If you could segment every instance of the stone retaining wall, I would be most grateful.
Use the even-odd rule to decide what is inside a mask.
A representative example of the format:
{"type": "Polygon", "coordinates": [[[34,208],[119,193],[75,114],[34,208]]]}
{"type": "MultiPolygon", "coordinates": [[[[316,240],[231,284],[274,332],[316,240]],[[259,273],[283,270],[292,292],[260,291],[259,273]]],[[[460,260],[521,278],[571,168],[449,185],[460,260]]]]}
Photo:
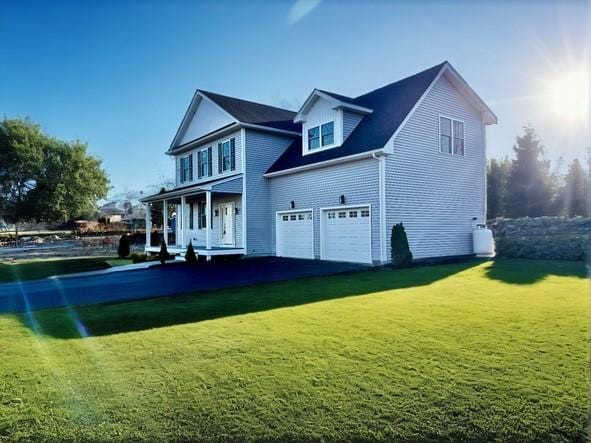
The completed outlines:
{"type": "Polygon", "coordinates": [[[583,260],[587,257],[591,257],[591,218],[538,217],[538,218],[506,219],[496,219],[489,222],[489,227],[493,231],[497,256],[504,257],[513,257],[539,259],[574,260],[583,260]]]}

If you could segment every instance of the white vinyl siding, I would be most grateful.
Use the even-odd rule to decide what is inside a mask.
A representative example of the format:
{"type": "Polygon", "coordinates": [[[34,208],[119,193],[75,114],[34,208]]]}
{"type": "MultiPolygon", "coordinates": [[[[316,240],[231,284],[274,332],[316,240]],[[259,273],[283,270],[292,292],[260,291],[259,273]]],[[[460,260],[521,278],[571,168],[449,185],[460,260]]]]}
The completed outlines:
{"type": "Polygon", "coordinates": [[[394,140],[393,155],[386,156],[386,234],[388,249],[387,258],[390,259],[390,235],[393,224],[403,222],[408,236],[411,249],[415,258],[437,257],[472,254],[472,223],[485,223],[485,161],[484,127],[480,113],[471,106],[443,75],[436,83],[394,140]],[[440,154],[440,116],[451,116],[464,123],[465,156],[440,154]]]}
{"type": "Polygon", "coordinates": [[[228,114],[224,112],[217,106],[207,99],[201,99],[198,104],[185,128],[181,129],[182,133],[178,145],[182,145],[194,140],[230,124],[234,121],[228,114]]]}
{"type": "MultiPolygon", "coordinates": [[[[324,208],[331,208],[339,205],[340,196],[345,195],[345,203],[342,210],[335,210],[337,218],[342,211],[346,219],[351,206],[371,206],[372,211],[371,222],[371,241],[372,261],[377,263],[380,259],[379,211],[379,182],[378,161],[374,159],[365,159],[358,161],[280,176],[269,179],[272,205],[272,214],[271,221],[275,222],[274,213],[281,211],[290,211],[290,201],[294,201],[296,210],[300,209],[314,209],[314,252],[315,258],[320,258],[320,211],[324,208]]],[[[271,233],[275,236],[275,229],[271,229],[271,233]]],[[[271,244],[275,245],[275,237],[271,244]]]]}
{"type": "Polygon", "coordinates": [[[343,111],[343,140],[346,140],[347,138],[353,131],[362,120],[364,116],[360,114],[348,111],[343,111]]]}
{"type": "MultiPolygon", "coordinates": [[[[246,246],[248,255],[271,255],[275,249],[274,240],[274,223],[275,211],[272,210],[270,189],[272,181],[262,176],[268,169],[293,141],[293,138],[271,134],[264,132],[252,130],[245,130],[246,147],[245,168],[247,172],[245,176],[246,204],[246,223],[247,237],[246,246]]],[[[280,209],[289,209],[287,206],[280,209]]]]}

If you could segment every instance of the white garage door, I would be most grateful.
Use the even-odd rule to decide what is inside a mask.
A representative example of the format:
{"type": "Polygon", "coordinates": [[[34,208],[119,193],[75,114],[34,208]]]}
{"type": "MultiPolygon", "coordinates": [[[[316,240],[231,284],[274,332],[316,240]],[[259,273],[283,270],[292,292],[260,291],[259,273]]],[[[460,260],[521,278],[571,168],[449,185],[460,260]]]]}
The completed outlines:
{"type": "Polygon", "coordinates": [[[341,261],[372,264],[371,251],[371,214],[369,206],[341,208],[323,210],[321,215],[323,223],[322,236],[322,258],[326,260],[341,261]]]}
{"type": "Polygon", "coordinates": [[[276,255],[282,257],[286,257],[310,259],[314,259],[313,232],[313,214],[311,210],[287,212],[277,214],[276,247],[276,255]]]}

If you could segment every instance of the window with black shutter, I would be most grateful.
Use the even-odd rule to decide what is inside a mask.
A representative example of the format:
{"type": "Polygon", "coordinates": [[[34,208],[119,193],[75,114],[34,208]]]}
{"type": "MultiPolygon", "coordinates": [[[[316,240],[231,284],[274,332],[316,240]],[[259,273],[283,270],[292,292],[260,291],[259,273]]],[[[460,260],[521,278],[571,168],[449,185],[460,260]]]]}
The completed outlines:
{"type": "Polygon", "coordinates": [[[218,167],[219,173],[235,170],[235,139],[233,138],[222,143],[218,144],[218,167]]]}

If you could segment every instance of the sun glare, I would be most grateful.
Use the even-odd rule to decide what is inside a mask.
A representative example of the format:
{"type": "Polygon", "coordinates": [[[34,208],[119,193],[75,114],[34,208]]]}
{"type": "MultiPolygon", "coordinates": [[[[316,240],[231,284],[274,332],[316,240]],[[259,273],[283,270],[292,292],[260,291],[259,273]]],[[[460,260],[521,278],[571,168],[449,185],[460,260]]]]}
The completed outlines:
{"type": "Polygon", "coordinates": [[[581,123],[588,126],[591,115],[591,85],[591,72],[584,70],[571,70],[573,71],[563,72],[547,82],[548,91],[544,95],[547,99],[546,106],[556,115],[560,117],[563,121],[575,124],[581,123]]]}

